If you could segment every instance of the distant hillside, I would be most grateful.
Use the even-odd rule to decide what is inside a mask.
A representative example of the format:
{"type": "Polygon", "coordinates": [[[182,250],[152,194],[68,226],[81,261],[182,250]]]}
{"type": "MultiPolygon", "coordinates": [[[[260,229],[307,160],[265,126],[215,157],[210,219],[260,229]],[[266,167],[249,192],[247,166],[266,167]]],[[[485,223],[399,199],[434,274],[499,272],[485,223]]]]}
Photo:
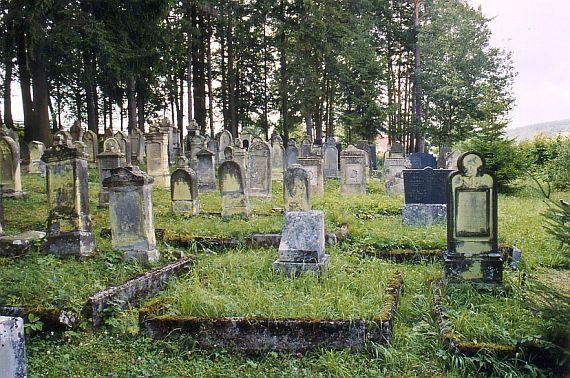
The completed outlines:
{"type": "Polygon", "coordinates": [[[543,134],[550,137],[554,137],[559,134],[566,135],[570,136],[570,119],[565,119],[567,120],[562,120],[529,125],[513,129],[507,129],[506,133],[509,138],[514,138],[520,140],[532,139],[539,134],[543,134]]]}

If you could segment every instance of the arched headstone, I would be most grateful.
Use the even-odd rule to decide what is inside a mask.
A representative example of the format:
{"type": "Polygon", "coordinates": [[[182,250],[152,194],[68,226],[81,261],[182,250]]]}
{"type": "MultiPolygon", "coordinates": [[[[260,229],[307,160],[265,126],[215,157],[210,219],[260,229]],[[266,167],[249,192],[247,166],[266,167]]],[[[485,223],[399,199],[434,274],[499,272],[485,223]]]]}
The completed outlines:
{"type": "Polygon", "coordinates": [[[249,186],[249,195],[253,197],[257,197],[269,199],[272,197],[271,187],[272,185],[272,179],[271,148],[268,142],[261,141],[257,141],[252,143],[248,151],[248,166],[247,170],[249,186]]]}
{"type": "Polygon", "coordinates": [[[222,199],[222,217],[227,217],[237,215],[244,217],[248,217],[250,211],[248,198],[246,188],[245,175],[241,166],[234,161],[226,161],[222,163],[218,169],[219,183],[220,192],[222,199]]]}

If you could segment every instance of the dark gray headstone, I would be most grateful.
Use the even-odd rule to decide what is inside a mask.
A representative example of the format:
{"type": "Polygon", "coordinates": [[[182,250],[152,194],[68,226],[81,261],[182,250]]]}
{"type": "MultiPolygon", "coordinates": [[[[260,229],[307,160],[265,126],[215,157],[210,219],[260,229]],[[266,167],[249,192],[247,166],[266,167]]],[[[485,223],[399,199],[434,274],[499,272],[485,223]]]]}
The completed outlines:
{"type": "Polygon", "coordinates": [[[422,169],[403,169],[405,204],[447,204],[447,180],[451,170],[434,169],[430,168],[422,169]]]}
{"type": "Polygon", "coordinates": [[[436,169],[437,165],[436,157],[428,153],[417,152],[419,153],[414,153],[408,156],[408,158],[410,161],[412,169],[422,169],[428,167],[436,169]]]}

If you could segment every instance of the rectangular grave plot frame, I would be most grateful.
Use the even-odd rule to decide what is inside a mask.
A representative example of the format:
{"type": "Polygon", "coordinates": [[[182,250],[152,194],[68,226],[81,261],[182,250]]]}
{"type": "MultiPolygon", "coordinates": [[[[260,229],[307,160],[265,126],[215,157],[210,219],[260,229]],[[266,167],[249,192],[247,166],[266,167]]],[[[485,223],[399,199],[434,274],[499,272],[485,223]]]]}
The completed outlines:
{"type": "Polygon", "coordinates": [[[386,287],[386,299],[378,315],[372,320],[355,319],[347,320],[314,319],[296,318],[226,317],[211,318],[203,317],[161,315],[164,310],[165,302],[158,302],[139,310],[139,324],[154,340],[182,334],[192,336],[199,348],[212,349],[226,348],[234,351],[255,355],[271,351],[278,352],[302,352],[321,348],[334,350],[364,351],[369,341],[388,346],[391,342],[393,324],[403,286],[402,275],[396,271],[386,287]]]}
{"type": "Polygon", "coordinates": [[[459,208],[460,198],[463,197],[475,197],[474,194],[482,194],[486,197],[483,199],[484,205],[484,209],[477,209],[484,211],[484,214],[480,214],[484,219],[485,225],[481,228],[483,232],[461,230],[457,227],[452,228],[455,232],[454,238],[487,238],[491,237],[491,229],[492,225],[491,212],[491,191],[489,188],[477,189],[470,189],[456,188],[454,194],[453,214],[454,222],[456,226],[459,224],[459,220],[463,218],[460,214],[459,208]]]}

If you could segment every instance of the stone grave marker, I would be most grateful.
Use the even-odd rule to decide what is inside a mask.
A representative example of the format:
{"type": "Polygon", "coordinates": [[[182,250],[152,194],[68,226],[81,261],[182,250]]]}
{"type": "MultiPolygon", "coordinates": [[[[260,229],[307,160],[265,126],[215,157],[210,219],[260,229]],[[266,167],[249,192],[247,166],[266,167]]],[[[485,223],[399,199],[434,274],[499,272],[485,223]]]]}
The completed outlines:
{"type": "Polygon", "coordinates": [[[25,351],[24,324],[23,319],[19,317],[0,316],[0,378],[27,378],[26,355],[25,351]]]}
{"type": "Polygon", "coordinates": [[[96,163],[96,158],[99,153],[98,138],[96,133],[88,129],[83,135],[82,141],[86,146],[85,154],[87,159],[89,163],[96,163]]]}
{"type": "Polygon", "coordinates": [[[72,141],[82,141],[83,139],[84,131],[79,120],[76,120],[70,128],[69,132],[70,132],[72,139],[72,141]]]}
{"type": "Polygon", "coordinates": [[[152,188],[153,178],[140,170],[135,166],[121,167],[112,170],[111,175],[104,180],[103,185],[109,190],[109,216],[111,228],[112,242],[113,249],[124,251],[124,261],[135,260],[145,264],[157,261],[160,255],[156,247],[156,239],[153,219],[152,188]]]}
{"type": "Polygon", "coordinates": [[[156,186],[161,188],[170,189],[170,177],[168,151],[168,133],[163,132],[160,127],[153,126],[148,134],[146,134],[146,150],[147,170],[149,175],[153,177],[156,186]]]}
{"type": "Polygon", "coordinates": [[[218,167],[220,162],[219,159],[220,154],[219,153],[219,148],[218,141],[215,139],[208,139],[207,143],[206,144],[206,148],[213,153],[214,153],[214,157],[215,167],[218,167]]]}
{"type": "Polygon", "coordinates": [[[389,158],[401,158],[405,157],[405,151],[404,147],[402,143],[398,141],[396,141],[391,144],[389,149],[387,153],[389,158]]]}
{"type": "Polygon", "coordinates": [[[245,174],[240,164],[231,160],[227,160],[222,163],[218,169],[219,184],[220,192],[222,199],[222,217],[228,217],[236,215],[244,217],[249,217],[250,209],[246,186],[245,174]]]}
{"type": "Polygon", "coordinates": [[[370,170],[372,165],[371,162],[371,152],[370,143],[366,140],[360,140],[356,142],[356,146],[355,147],[365,152],[366,154],[366,165],[370,170]]]}
{"type": "Polygon", "coordinates": [[[41,159],[41,157],[45,151],[45,147],[44,143],[37,141],[31,141],[28,148],[30,156],[30,162],[28,170],[28,174],[38,174],[44,176],[46,172],[46,168],[45,164],[41,159]]]}
{"type": "Polygon", "coordinates": [[[73,148],[77,149],[78,151],[79,152],[83,154],[87,158],[86,154],[86,150],[87,148],[86,144],[81,141],[74,141],[73,144],[73,148]]]}
{"type": "Polygon", "coordinates": [[[176,163],[176,167],[181,168],[188,168],[190,167],[190,163],[187,157],[183,156],[178,156],[177,159],[176,163]]]}
{"type": "Polygon", "coordinates": [[[0,186],[0,236],[4,234],[5,225],[3,199],[3,191],[1,183],[0,186]]]}
{"type": "Polygon", "coordinates": [[[351,145],[341,152],[341,178],[340,186],[341,194],[346,196],[362,194],[366,194],[366,158],[367,160],[366,152],[351,145]]]}
{"type": "Polygon", "coordinates": [[[386,157],[384,161],[384,176],[386,192],[389,194],[396,194],[403,195],[404,191],[403,170],[411,167],[410,166],[409,161],[403,157],[386,157]]]}
{"type": "Polygon", "coordinates": [[[294,139],[289,139],[286,150],[285,151],[285,169],[294,164],[298,164],[298,162],[299,152],[294,139]]]}
{"type": "Polygon", "coordinates": [[[22,190],[19,149],[18,146],[12,138],[8,136],[4,136],[0,138],[0,183],[3,188],[3,193],[4,197],[22,198],[26,195],[22,190]]]}
{"type": "Polygon", "coordinates": [[[114,132],[112,128],[110,127],[109,127],[104,130],[104,138],[107,138],[114,137],[114,132]]]}
{"type": "Polygon", "coordinates": [[[99,179],[99,185],[100,189],[98,199],[98,207],[105,208],[109,206],[109,192],[103,185],[103,180],[110,176],[113,169],[125,166],[126,165],[124,154],[121,152],[119,142],[113,137],[105,139],[103,146],[104,151],[97,156],[99,179]]]}
{"type": "Polygon", "coordinates": [[[323,146],[324,168],[324,179],[338,178],[339,155],[334,138],[327,138],[327,140],[323,146]]]}
{"type": "Polygon", "coordinates": [[[216,190],[216,181],[215,172],[214,153],[204,148],[198,152],[195,157],[196,161],[195,167],[196,167],[197,182],[198,190],[201,192],[211,192],[216,190]]]}
{"type": "Polygon", "coordinates": [[[58,130],[53,136],[53,143],[54,145],[58,144],[60,145],[62,144],[67,146],[68,147],[73,148],[73,139],[71,135],[68,131],[62,130],[58,130]]]}
{"type": "Polygon", "coordinates": [[[370,152],[371,167],[374,171],[378,170],[378,164],[377,149],[375,144],[369,144],[370,152]]]}
{"type": "Polygon", "coordinates": [[[283,175],[285,162],[284,161],[285,151],[283,145],[282,139],[279,135],[275,135],[272,139],[271,158],[272,156],[272,180],[280,181],[283,180],[283,175]]]}
{"type": "Polygon", "coordinates": [[[118,132],[114,134],[114,138],[118,141],[120,148],[121,153],[124,154],[127,164],[130,164],[131,158],[130,147],[129,138],[127,134],[121,131],[118,131],[118,132]]]}
{"type": "Polygon", "coordinates": [[[423,169],[403,169],[405,203],[402,212],[403,223],[407,225],[426,227],[435,224],[444,224],[447,216],[447,181],[451,170],[432,169],[431,166],[423,169]]]}
{"type": "Polygon", "coordinates": [[[269,143],[259,140],[257,140],[250,145],[248,152],[248,166],[247,170],[249,187],[248,185],[248,192],[249,196],[270,199],[272,198],[272,172],[271,151],[271,147],[269,143]]]}
{"type": "Polygon", "coordinates": [[[187,167],[185,168],[179,168],[174,171],[171,176],[171,194],[172,208],[174,213],[192,216],[199,214],[198,191],[198,182],[195,171],[187,167]]]}
{"type": "Polygon", "coordinates": [[[83,257],[91,255],[95,248],[95,241],[91,229],[89,209],[88,180],[87,162],[84,155],[75,149],[62,145],[54,145],[43,153],[42,159],[46,164],[46,173],[48,208],[48,219],[47,236],[44,248],[47,252],[60,257],[71,256],[83,257]]]}
{"type": "Polygon", "coordinates": [[[437,163],[436,159],[432,154],[419,152],[417,153],[413,153],[408,156],[411,165],[411,169],[422,169],[428,167],[436,169],[437,163]]]}
{"type": "Polygon", "coordinates": [[[497,183],[495,175],[492,171],[486,169],[485,160],[478,152],[468,152],[461,155],[458,160],[458,170],[450,174],[448,180],[447,249],[444,253],[444,276],[446,280],[458,278],[486,283],[497,284],[502,282],[503,262],[502,255],[499,251],[497,237],[497,183]]]}
{"type": "Polygon", "coordinates": [[[224,153],[226,147],[234,145],[233,144],[233,138],[231,133],[227,130],[223,130],[218,136],[218,156],[219,154],[218,161],[218,165],[222,163],[223,162],[225,158],[224,153]]]}
{"type": "Polygon", "coordinates": [[[324,213],[321,211],[311,211],[305,212],[294,211],[285,213],[285,220],[279,247],[278,259],[273,264],[274,269],[277,273],[286,275],[287,277],[292,278],[307,272],[320,275],[326,272],[328,268],[329,256],[325,254],[324,213]]]}
{"type": "Polygon", "coordinates": [[[310,179],[309,174],[300,164],[293,164],[284,172],[283,184],[284,206],[285,212],[294,211],[311,211],[310,196],[310,179]]]}
{"type": "Polygon", "coordinates": [[[131,155],[131,161],[141,164],[144,163],[145,147],[145,142],[144,135],[139,129],[135,129],[130,132],[129,138],[131,155]]]}
{"type": "Polygon", "coordinates": [[[298,159],[299,164],[309,173],[309,180],[311,191],[311,198],[319,197],[324,195],[324,185],[323,168],[322,159],[318,157],[302,157],[298,159]]]}
{"type": "Polygon", "coordinates": [[[300,149],[300,153],[299,157],[308,157],[312,155],[312,144],[310,140],[306,138],[302,141],[300,149]]]}

